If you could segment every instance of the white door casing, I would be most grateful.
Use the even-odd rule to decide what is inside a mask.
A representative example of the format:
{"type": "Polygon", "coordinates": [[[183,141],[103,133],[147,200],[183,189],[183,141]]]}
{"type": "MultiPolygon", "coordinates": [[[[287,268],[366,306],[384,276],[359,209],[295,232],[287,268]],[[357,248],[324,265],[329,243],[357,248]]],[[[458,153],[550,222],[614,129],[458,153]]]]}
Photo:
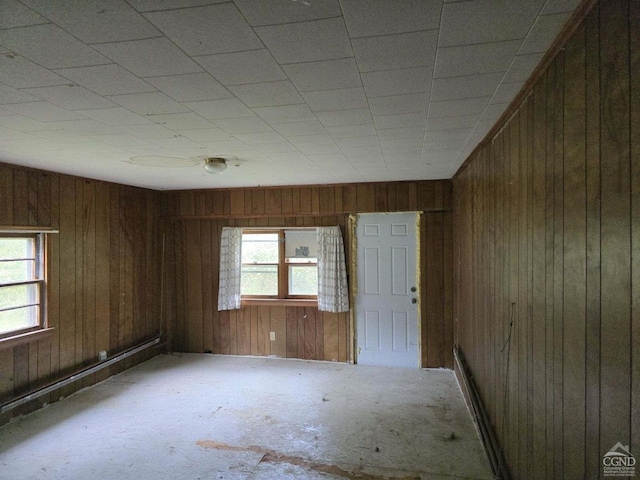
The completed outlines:
{"type": "Polygon", "coordinates": [[[356,217],[357,292],[355,298],[357,363],[367,365],[420,368],[419,321],[418,248],[417,236],[419,213],[386,213],[382,214],[361,214],[356,217]]]}

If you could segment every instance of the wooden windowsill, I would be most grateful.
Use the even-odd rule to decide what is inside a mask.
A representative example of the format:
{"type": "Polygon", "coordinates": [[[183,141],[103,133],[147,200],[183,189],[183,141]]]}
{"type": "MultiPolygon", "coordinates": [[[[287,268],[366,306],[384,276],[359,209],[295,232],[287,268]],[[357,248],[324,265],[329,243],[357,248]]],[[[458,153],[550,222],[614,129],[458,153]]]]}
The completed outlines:
{"type": "Polygon", "coordinates": [[[32,342],[38,341],[48,337],[55,331],[55,327],[50,327],[36,330],[20,334],[15,335],[0,339],[0,350],[3,349],[10,348],[27,343],[32,342]]]}
{"type": "Polygon", "coordinates": [[[292,306],[313,307],[317,307],[317,299],[278,299],[256,298],[252,298],[250,299],[242,299],[242,306],[292,306]]]}

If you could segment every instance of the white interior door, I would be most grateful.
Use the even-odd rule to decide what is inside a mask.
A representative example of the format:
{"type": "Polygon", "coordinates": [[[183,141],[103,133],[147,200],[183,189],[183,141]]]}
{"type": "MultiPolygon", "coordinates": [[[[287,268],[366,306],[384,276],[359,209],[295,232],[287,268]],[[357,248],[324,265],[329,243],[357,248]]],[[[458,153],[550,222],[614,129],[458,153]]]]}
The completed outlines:
{"type": "Polygon", "coordinates": [[[418,368],[420,364],[419,359],[418,311],[419,306],[417,268],[417,224],[419,217],[417,213],[392,213],[388,214],[359,214],[356,221],[357,269],[357,291],[355,305],[356,314],[357,364],[418,368]]]}

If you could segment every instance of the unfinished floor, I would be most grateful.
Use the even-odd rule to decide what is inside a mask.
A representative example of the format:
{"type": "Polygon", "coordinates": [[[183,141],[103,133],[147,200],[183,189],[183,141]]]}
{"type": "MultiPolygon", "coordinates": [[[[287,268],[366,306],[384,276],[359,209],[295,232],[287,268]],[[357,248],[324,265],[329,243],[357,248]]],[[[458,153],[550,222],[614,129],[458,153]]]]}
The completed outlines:
{"type": "Polygon", "coordinates": [[[203,479],[247,480],[314,479],[493,479],[487,460],[452,371],[439,370],[411,370],[292,360],[187,354],[159,356],[66,399],[0,428],[0,480],[42,479],[203,479]]]}

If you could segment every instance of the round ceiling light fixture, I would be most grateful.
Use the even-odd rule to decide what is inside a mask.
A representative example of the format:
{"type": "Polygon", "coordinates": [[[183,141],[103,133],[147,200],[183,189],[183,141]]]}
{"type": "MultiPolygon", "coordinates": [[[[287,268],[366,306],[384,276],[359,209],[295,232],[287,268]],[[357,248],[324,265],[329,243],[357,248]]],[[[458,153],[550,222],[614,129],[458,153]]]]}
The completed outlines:
{"type": "Polygon", "coordinates": [[[204,168],[208,173],[213,174],[219,174],[226,170],[227,166],[225,158],[219,157],[206,157],[205,160],[204,168]]]}

